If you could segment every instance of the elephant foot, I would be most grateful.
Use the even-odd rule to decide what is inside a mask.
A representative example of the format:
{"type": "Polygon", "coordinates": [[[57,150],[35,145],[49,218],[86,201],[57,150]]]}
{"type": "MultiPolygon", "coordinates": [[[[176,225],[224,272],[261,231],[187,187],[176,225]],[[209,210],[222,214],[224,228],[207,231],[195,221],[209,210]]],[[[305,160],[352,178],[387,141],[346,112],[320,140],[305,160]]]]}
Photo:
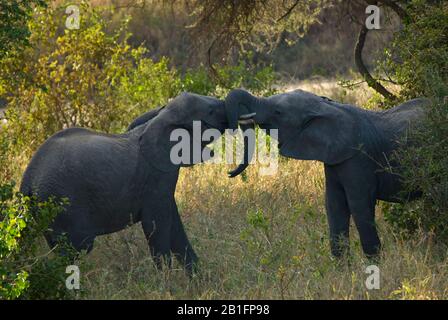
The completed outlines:
{"type": "Polygon", "coordinates": [[[363,251],[368,260],[372,262],[379,262],[380,259],[381,245],[380,243],[375,243],[373,244],[363,244],[363,251]]]}

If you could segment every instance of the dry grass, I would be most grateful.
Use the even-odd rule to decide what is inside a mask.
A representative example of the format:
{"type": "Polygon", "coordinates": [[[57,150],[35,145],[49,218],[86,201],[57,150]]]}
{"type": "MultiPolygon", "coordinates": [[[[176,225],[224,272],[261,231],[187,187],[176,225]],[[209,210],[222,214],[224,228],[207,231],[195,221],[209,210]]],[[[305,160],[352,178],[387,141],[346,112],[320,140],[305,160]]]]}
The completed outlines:
{"type": "Polygon", "coordinates": [[[280,86],[280,91],[291,91],[297,89],[313,92],[314,94],[326,96],[340,102],[353,104],[361,106],[365,106],[372,95],[372,91],[368,87],[366,83],[363,83],[353,88],[354,89],[343,88],[334,80],[317,77],[316,78],[302,81],[294,82],[287,81],[287,84],[280,86]]]}
{"type": "MultiPolygon", "coordinates": [[[[410,240],[401,239],[389,228],[378,209],[377,219],[384,248],[381,259],[378,264],[381,274],[380,290],[367,290],[365,284],[366,277],[365,268],[372,263],[363,256],[355,227],[351,231],[351,257],[340,261],[332,259],[329,250],[327,225],[324,207],[324,181],[322,163],[291,160],[281,158],[277,175],[261,176],[257,165],[250,166],[245,176],[229,179],[226,174],[229,165],[201,165],[182,170],[176,193],[176,198],[183,221],[190,239],[200,259],[200,273],[190,282],[179,265],[173,270],[156,270],[149,255],[145,239],[140,225],[135,225],[124,231],[98,238],[92,253],[86,257],[88,265],[82,272],[81,285],[86,291],[88,299],[430,299],[448,299],[448,263],[446,247],[434,244],[423,235],[417,234],[410,240]]],[[[295,86],[340,100],[341,90],[334,84],[306,82],[295,86]]],[[[366,90],[345,94],[345,101],[362,105],[369,99],[370,95],[366,90]]]]}
{"type": "MultiPolygon", "coordinates": [[[[314,77],[307,80],[299,81],[292,81],[285,79],[282,84],[276,87],[281,91],[291,91],[296,89],[300,89],[331,98],[336,101],[356,105],[365,108],[375,110],[380,109],[379,103],[382,101],[382,97],[365,83],[356,78],[356,75],[353,75],[354,79],[353,81],[354,85],[349,86],[346,83],[345,87],[341,87],[340,80],[321,78],[323,77],[314,77]]],[[[387,83],[389,84],[384,84],[390,92],[397,94],[400,90],[399,86],[387,83]]]]}
{"type": "MultiPolygon", "coordinates": [[[[260,176],[258,165],[252,165],[245,176],[232,179],[225,177],[229,166],[221,165],[202,165],[182,170],[176,193],[177,202],[190,239],[200,258],[200,273],[190,282],[179,266],[172,270],[157,271],[154,267],[140,226],[136,225],[124,231],[99,238],[91,255],[87,259],[91,267],[85,271],[82,284],[88,293],[86,298],[113,299],[343,299],[446,299],[448,295],[448,263],[446,247],[435,245],[423,235],[416,235],[410,240],[405,240],[395,235],[383,219],[381,212],[377,211],[377,220],[384,248],[381,259],[378,263],[381,274],[380,290],[367,290],[365,284],[366,277],[365,268],[371,264],[362,254],[356,228],[351,229],[351,255],[348,259],[340,261],[332,259],[329,250],[327,225],[324,207],[324,186],[323,167],[321,163],[290,160],[281,158],[277,175],[271,176],[260,176]]],[[[365,88],[355,91],[342,90],[334,82],[308,81],[292,85],[289,89],[298,87],[339,100],[365,106],[371,95],[365,88]]]]}
{"type": "Polygon", "coordinates": [[[448,285],[446,252],[444,248],[436,247],[422,236],[416,236],[414,240],[402,240],[393,234],[378,211],[378,221],[384,248],[381,260],[378,264],[381,274],[381,290],[367,290],[365,284],[366,277],[365,268],[371,263],[362,255],[356,229],[352,229],[352,253],[350,259],[339,261],[333,260],[329,251],[326,219],[323,204],[323,174],[322,165],[314,162],[289,161],[281,160],[279,173],[274,176],[260,176],[255,165],[247,171],[247,178],[227,179],[225,166],[202,165],[189,169],[183,169],[177,191],[176,198],[191,241],[200,258],[200,274],[190,283],[181,269],[156,271],[149,256],[144,237],[139,225],[134,226],[122,232],[99,238],[94,252],[87,258],[92,267],[85,272],[82,285],[88,290],[87,298],[161,299],[378,299],[401,298],[411,299],[446,298],[448,285]]]}

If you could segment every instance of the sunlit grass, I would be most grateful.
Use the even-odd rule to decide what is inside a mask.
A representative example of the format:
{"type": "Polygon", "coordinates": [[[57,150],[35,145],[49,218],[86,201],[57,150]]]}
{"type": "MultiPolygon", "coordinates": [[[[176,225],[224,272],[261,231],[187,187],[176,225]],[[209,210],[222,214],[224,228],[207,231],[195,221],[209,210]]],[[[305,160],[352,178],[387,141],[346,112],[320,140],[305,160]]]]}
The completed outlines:
{"type": "Polygon", "coordinates": [[[307,162],[282,159],[277,176],[259,176],[257,166],[250,167],[245,178],[230,179],[226,177],[227,166],[221,165],[202,165],[182,170],[176,194],[177,202],[190,239],[200,258],[200,273],[190,282],[178,265],[174,270],[157,271],[152,264],[141,228],[137,225],[119,233],[99,238],[94,251],[88,258],[93,268],[84,272],[83,283],[89,293],[86,298],[165,299],[346,299],[419,299],[446,298],[448,286],[446,248],[435,246],[421,235],[406,241],[395,236],[378,211],[377,219],[384,248],[380,262],[381,281],[379,290],[367,290],[365,284],[366,277],[365,268],[373,263],[363,256],[355,228],[351,229],[351,254],[349,258],[339,261],[332,258],[329,251],[327,225],[324,208],[323,189],[323,166],[316,162],[307,162]]]}
{"type": "MultiPolygon", "coordinates": [[[[84,298],[99,299],[436,299],[448,299],[448,263],[446,246],[434,244],[431,239],[422,234],[417,234],[407,240],[400,238],[383,219],[381,212],[377,209],[377,221],[383,245],[382,257],[377,263],[380,269],[380,290],[367,290],[365,268],[373,263],[362,255],[356,228],[351,227],[351,255],[346,259],[334,260],[329,251],[327,223],[324,205],[324,186],[323,165],[317,162],[288,160],[281,157],[277,174],[270,176],[260,176],[260,167],[256,164],[249,167],[244,176],[229,179],[226,173],[232,166],[220,165],[203,165],[182,169],[176,191],[176,200],[189,237],[200,259],[199,274],[190,282],[178,264],[173,270],[157,271],[150,257],[144,235],[139,224],[117,233],[97,238],[93,252],[86,257],[87,267],[81,273],[81,285],[87,294],[84,298]]],[[[364,88],[344,93],[334,82],[322,83],[304,82],[292,85],[290,89],[298,87],[342,101],[364,106],[372,95],[364,88]]],[[[26,161],[19,161],[12,165],[13,172],[22,172],[26,161]]]]}

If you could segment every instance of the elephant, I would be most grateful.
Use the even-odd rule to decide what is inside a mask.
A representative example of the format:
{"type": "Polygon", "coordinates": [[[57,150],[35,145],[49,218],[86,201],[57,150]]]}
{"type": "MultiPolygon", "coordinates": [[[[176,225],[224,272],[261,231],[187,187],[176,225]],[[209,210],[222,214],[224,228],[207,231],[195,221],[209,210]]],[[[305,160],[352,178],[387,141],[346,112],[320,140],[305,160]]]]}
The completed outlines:
{"type": "MultiPolygon", "coordinates": [[[[38,201],[44,201],[52,197],[69,199],[63,212],[57,215],[45,237],[50,247],[55,247],[58,237],[65,235],[70,244],[78,251],[85,250],[89,252],[93,249],[94,237],[119,231],[134,223],[140,222],[149,245],[150,253],[159,269],[164,258],[170,265],[172,253],[181,262],[188,274],[191,274],[198,259],[188,239],[179,215],[174,195],[180,167],[187,166],[207,160],[206,157],[195,161],[176,164],[170,159],[170,150],[175,142],[171,141],[170,134],[175,128],[182,128],[191,133],[193,121],[200,121],[202,131],[206,128],[215,128],[221,135],[228,124],[224,108],[224,100],[185,92],[170,101],[166,106],[149,111],[138,118],[129,126],[127,132],[120,134],[107,134],[83,128],[68,128],[53,135],[36,151],[24,174],[20,189],[24,195],[36,196],[38,201]]],[[[201,142],[200,147],[204,150],[209,142],[201,142]]]]}
{"type": "MultiPolygon", "coordinates": [[[[253,122],[263,129],[277,129],[279,154],[285,157],[302,160],[315,160],[323,162],[325,175],[325,204],[330,236],[331,254],[339,258],[350,250],[348,245],[350,216],[355,221],[364,254],[369,257],[378,257],[381,246],[375,223],[375,209],[376,201],[401,202],[414,199],[421,196],[421,192],[403,192],[403,183],[400,177],[400,166],[393,156],[399,146],[410,142],[405,142],[404,138],[411,129],[420,125],[425,116],[425,108],[430,102],[425,98],[412,99],[386,111],[370,111],[348,104],[340,103],[324,97],[300,90],[274,95],[266,98],[254,96],[243,89],[234,89],[225,97],[226,111],[230,128],[238,127],[238,122],[242,119],[246,127],[249,114],[253,122]]],[[[232,178],[241,172],[249,165],[248,161],[229,173],[232,178]]]]}

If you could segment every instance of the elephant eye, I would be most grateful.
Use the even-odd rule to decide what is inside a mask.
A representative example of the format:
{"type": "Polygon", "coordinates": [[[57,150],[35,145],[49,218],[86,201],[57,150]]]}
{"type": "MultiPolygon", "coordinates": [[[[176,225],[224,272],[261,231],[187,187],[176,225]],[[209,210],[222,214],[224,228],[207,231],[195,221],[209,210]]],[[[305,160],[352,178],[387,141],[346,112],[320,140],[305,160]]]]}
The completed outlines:
{"type": "Polygon", "coordinates": [[[279,110],[275,110],[275,114],[277,115],[281,115],[283,113],[279,110]]]}

